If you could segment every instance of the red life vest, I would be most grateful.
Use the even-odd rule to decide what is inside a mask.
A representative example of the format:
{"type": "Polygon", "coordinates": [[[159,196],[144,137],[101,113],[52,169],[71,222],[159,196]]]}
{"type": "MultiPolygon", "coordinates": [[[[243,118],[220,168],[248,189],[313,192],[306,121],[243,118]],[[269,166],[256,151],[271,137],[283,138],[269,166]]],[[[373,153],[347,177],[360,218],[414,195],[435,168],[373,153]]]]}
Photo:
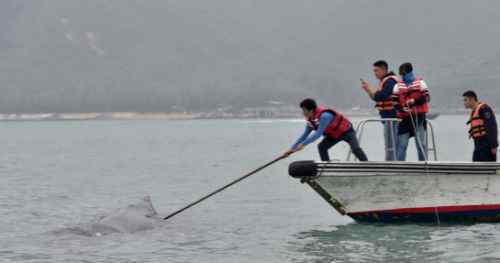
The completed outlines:
{"type": "MultiPolygon", "coordinates": [[[[408,107],[408,101],[412,99],[416,100],[422,96],[426,96],[426,91],[423,90],[421,83],[422,79],[420,77],[416,77],[414,81],[408,86],[402,81],[398,82],[399,98],[398,96],[399,104],[403,107],[408,107]]],[[[409,112],[402,111],[398,111],[398,118],[403,118],[408,117],[410,112],[414,114],[418,114],[427,113],[429,110],[429,105],[427,101],[424,104],[412,106],[409,112]]]]}
{"type": "Polygon", "coordinates": [[[466,123],[470,125],[469,134],[469,138],[470,138],[476,139],[484,136],[488,133],[487,132],[485,125],[484,120],[480,115],[480,110],[483,106],[488,107],[490,107],[486,104],[484,103],[480,103],[472,110],[469,121],[466,123]]]}
{"type": "MultiPolygon", "coordinates": [[[[391,97],[389,97],[389,98],[383,101],[376,102],[376,106],[375,107],[380,111],[387,111],[392,110],[394,109],[394,105],[393,101],[391,97]]],[[[389,75],[385,77],[379,82],[379,91],[381,91],[383,89],[384,85],[387,80],[392,79],[396,81],[397,84],[399,82],[398,78],[394,75],[389,75]]]]}
{"type": "Polygon", "coordinates": [[[335,118],[326,128],[323,134],[332,138],[333,139],[337,139],[352,126],[349,120],[341,114],[336,111],[332,109],[326,109],[321,107],[317,107],[312,118],[308,118],[306,119],[308,126],[314,130],[317,130],[319,126],[319,122],[320,116],[323,112],[328,112],[333,114],[335,118]]]}

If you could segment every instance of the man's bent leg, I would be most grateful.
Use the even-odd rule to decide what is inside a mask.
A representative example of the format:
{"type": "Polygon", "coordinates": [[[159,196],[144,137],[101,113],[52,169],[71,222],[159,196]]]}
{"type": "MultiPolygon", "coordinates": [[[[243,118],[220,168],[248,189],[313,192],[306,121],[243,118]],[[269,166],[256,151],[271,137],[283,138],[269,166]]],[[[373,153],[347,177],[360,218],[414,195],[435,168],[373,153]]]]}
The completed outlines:
{"type": "Polygon", "coordinates": [[[338,140],[335,140],[327,136],[325,136],[323,140],[318,144],[318,149],[320,157],[322,161],[330,161],[328,150],[336,144],[338,143],[338,140]]]}
{"type": "Polygon", "coordinates": [[[341,139],[345,141],[349,144],[351,149],[353,153],[359,161],[368,161],[368,159],[366,155],[360,146],[357,138],[356,133],[354,130],[350,130],[346,132],[341,136],[341,139]]]}

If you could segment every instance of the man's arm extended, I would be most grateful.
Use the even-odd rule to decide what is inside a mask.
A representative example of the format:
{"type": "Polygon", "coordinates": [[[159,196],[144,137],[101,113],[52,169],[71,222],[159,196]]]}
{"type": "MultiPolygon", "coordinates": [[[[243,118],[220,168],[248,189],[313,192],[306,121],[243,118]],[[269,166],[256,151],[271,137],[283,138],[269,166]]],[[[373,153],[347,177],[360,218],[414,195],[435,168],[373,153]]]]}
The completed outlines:
{"type": "Polygon", "coordinates": [[[311,126],[310,128],[307,124],[306,126],[303,133],[296,141],[292,146],[291,149],[294,150],[296,149],[298,145],[303,143],[307,138],[312,131],[311,126]]]}
{"type": "Polygon", "coordinates": [[[321,113],[319,126],[317,130],[314,134],[310,136],[301,143],[305,146],[315,141],[322,136],[326,128],[335,117],[332,113],[328,112],[321,113]]]}

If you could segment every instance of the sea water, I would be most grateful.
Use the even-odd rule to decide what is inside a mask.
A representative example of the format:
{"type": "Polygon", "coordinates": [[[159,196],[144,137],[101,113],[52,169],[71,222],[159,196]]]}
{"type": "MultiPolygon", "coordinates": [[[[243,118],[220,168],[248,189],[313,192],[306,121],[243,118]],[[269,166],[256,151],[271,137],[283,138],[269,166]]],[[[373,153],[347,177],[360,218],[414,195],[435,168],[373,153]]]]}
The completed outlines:
{"type": "MultiPolygon", "coordinates": [[[[0,145],[3,149],[0,162],[0,262],[291,262],[500,262],[500,225],[490,224],[448,226],[402,225],[362,225],[338,214],[314,192],[305,185],[287,175],[287,166],[293,160],[318,159],[315,144],[301,152],[268,168],[212,198],[166,221],[161,221],[162,217],[222,185],[271,160],[287,149],[303,130],[304,123],[296,120],[220,120],[156,121],[116,121],[0,122],[0,145]]],[[[467,161],[471,159],[472,142],[467,139],[466,116],[441,116],[433,122],[436,132],[438,156],[441,160],[467,161]]],[[[371,160],[382,160],[384,154],[380,123],[373,123],[366,132],[361,143],[371,160]]],[[[332,158],[345,159],[348,148],[342,143],[331,150],[332,158]]],[[[415,159],[415,147],[413,143],[408,150],[410,159],[415,159]]]]}

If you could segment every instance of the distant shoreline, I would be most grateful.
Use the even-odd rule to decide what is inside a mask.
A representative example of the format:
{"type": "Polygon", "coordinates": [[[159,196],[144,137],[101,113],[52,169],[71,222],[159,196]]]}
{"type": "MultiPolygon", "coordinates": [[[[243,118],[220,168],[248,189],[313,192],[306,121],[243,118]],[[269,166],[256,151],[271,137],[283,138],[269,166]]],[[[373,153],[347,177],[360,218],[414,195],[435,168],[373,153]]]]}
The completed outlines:
{"type": "MultiPolygon", "coordinates": [[[[80,121],[103,120],[194,120],[227,119],[294,119],[301,118],[301,112],[266,112],[265,114],[257,113],[239,113],[217,112],[201,112],[197,113],[177,112],[170,113],[162,112],[152,112],[148,113],[136,112],[113,112],[101,113],[96,112],[92,113],[20,113],[18,114],[14,113],[0,114],[0,121],[80,121]]],[[[376,112],[370,111],[351,111],[347,110],[343,112],[350,117],[377,117],[376,112]]],[[[458,115],[469,114],[465,110],[447,111],[438,113],[448,115],[458,115]]]]}

